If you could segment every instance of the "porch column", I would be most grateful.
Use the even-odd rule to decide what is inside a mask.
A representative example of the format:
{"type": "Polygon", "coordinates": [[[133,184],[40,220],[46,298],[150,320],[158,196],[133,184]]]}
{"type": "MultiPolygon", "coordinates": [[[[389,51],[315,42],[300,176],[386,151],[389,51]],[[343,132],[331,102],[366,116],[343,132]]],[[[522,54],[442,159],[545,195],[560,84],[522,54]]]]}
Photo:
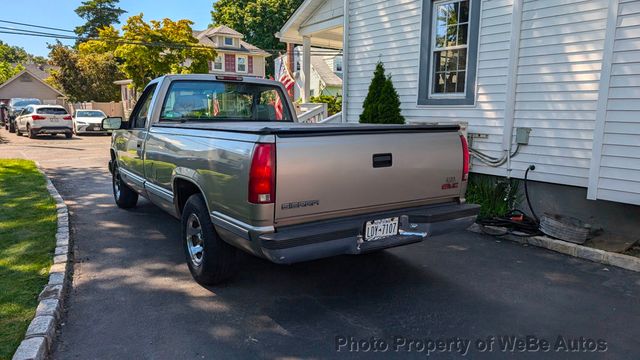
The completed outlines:
{"type": "Polygon", "coordinates": [[[304,82],[303,99],[303,103],[308,103],[310,96],[311,64],[311,60],[310,62],[311,52],[311,38],[308,36],[303,36],[303,72],[304,82]]]}

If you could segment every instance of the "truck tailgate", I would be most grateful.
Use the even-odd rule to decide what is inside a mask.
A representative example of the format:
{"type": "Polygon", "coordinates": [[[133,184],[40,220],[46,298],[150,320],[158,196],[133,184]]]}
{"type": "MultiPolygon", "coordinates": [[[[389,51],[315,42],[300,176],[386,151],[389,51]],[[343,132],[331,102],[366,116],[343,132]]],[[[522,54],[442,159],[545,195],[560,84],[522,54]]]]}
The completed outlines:
{"type": "Polygon", "coordinates": [[[281,224],[292,224],[300,222],[369,212],[384,209],[400,208],[432,203],[451,201],[460,196],[462,186],[463,158],[460,136],[457,129],[431,130],[411,130],[392,132],[376,132],[358,131],[335,134],[276,136],[276,195],[275,222],[281,224]]]}

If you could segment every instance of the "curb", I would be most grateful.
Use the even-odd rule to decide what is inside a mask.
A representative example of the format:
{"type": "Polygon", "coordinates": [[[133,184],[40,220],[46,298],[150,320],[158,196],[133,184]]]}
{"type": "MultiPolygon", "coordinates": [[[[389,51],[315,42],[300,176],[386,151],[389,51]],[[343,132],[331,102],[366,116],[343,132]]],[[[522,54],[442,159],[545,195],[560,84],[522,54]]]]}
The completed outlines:
{"type": "Polygon", "coordinates": [[[38,298],[39,302],[34,319],[31,322],[23,340],[13,356],[12,360],[41,360],[46,359],[51,348],[57,326],[62,315],[64,296],[70,282],[69,270],[71,265],[70,258],[69,214],[66,204],[48,177],[38,163],[36,163],[37,168],[45,176],[47,189],[56,202],[57,220],[56,245],[53,261],[54,262],[49,271],[49,281],[44,287],[38,298]]]}
{"type": "MultiPolygon", "coordinates": [[[[500,238],[547,249],[564,254],[602,264],[607,265],[614,266],[628,270],[640,272],[640,258],[606,251],[559,240],[554,239],[546,236],[520,237],[508,234],[500,236],[500,238]]],[[[474,224],[466,230],[474,232],[485,234],[481,229],[481,225],[474,224]]]]}

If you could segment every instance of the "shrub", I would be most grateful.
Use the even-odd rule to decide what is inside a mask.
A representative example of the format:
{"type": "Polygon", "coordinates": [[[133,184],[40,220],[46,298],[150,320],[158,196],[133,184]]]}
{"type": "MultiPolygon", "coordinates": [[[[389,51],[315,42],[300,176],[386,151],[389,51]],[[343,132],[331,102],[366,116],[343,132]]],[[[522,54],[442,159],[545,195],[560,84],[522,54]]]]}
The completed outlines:
{"type": "Polygon", "coordinates": [[[503,216],[513,209],[514,209],[516,204],[520,202],[522,196],[519,191],[519,181],[515,179],[500,178],[487,175],[477,174],[470,174],[466,197],[467,202],[481,205],[479,218],[483,219],[487,218],[503,216]]]}
{"type": "Polygon", "coordinates": [[[331,116],[342,111],[342,96],[338,95],[333,96],[329,95],[318,95],[320,96],[311,97],[309,101],[312,103],[326,103],[328,106],[328,115],[331,116]]]}
{"type": "Polygon", "coordinates": [[[360,117],[360,123],[404,124],[405,120],[401,113],[399,96],[394,87],[391,77],[385,75],[385,70],[382,62],[378,62],[370,85],[368,94],[363,104],[363,111],[360,117]]]}

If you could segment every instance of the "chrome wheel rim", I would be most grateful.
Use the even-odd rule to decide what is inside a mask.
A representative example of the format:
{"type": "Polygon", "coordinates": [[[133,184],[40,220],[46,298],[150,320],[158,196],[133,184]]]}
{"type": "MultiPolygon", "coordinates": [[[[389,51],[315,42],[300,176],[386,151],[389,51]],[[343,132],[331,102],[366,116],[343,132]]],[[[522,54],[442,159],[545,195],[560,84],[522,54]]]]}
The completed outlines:
{"type": "Polygon", "coordinates": [[[204,236],[202,231],[202,227],[199,219],[196,214],[192,213],[189,217],[187,222],[186,231],[186,244],[188,252],[190,256],[191,263],[196,267],[202,266],[203,257],[204,253],[204,236]]]}
{"type": "Polygon", "coordinates": [[[118,199],[120,198],[121,188],[121,181],[120,176],[118,171],[116,169],[114,176],[113,182],[114,192],[116,199],[118,199]]]}

